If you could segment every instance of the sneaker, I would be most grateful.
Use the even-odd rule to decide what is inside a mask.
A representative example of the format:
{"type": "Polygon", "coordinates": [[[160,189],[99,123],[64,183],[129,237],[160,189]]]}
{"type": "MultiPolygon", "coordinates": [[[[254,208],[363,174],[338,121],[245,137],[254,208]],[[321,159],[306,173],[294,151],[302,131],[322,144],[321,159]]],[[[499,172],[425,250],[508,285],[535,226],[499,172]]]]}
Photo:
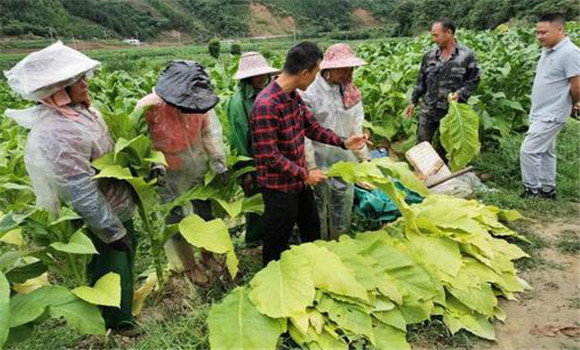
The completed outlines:
{"type": "Polygon", "coordinates": [[[524,187],[524,191],[520,196],[520,198],[536,198],[540,196],[540,192],[536,189],[532,189],[530,188],[524,187]]]}
{"type": "Polygon", "coordinates": [[[550,189],[552,190],[547,191],[541,190],[539,193],[541,197],[546,199],[553,200],[555,201],[557,198],[556,189],[554,188],[550,189]]]}

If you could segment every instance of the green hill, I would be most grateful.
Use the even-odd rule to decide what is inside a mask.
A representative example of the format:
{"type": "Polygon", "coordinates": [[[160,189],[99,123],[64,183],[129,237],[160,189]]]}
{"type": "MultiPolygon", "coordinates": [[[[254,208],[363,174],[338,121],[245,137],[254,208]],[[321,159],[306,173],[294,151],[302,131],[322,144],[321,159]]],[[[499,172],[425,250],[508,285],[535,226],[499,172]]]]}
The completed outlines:
{"type": "Polygon", "coordinates": [[[409,35],[428,28],[433,20],[443,15],[455,18],[460,25],[476,29],[492,28],[513,18],[532,19],[536,15],[547,10],[563,10],[573,19],[579,10],[576,0],[468,0],[460,2],[453,0],[245,0],[0,0],[0,36],[17,36],[28,35],[87,39],[96,38],[120,38],[137,37],[142,40],[154,40],[173,30],[199,41],[215,36],[226,38],[290,33],[294,31],[312,34],[327,32],[365,30],[371,27],[383,27],[387,35],[409,35]]]}

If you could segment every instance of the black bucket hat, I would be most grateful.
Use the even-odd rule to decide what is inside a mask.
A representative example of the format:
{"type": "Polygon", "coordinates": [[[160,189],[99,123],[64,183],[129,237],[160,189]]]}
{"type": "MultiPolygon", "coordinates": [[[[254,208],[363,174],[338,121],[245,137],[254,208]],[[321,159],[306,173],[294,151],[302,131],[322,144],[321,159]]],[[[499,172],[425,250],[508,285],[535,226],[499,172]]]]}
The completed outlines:
{"type": "Polygon", "coordinates": [[[204,113],[212,109],[220,100],[213,91],[210,79],[203,66],[194,61],[182,60],[177,60],[171,62],[161,74],[157,82],[155,89],[155,93],[163,99],[167,103],[187,113],[204,113]]]}

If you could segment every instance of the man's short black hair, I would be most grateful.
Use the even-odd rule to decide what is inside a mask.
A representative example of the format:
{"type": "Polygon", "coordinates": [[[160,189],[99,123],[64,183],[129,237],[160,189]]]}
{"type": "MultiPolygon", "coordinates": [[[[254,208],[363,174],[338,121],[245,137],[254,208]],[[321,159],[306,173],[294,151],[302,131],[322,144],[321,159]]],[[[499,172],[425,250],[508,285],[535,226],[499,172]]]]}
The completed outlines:
{"type": "Polygon", "coordinates": [[[538,18],[537,22],[541,22],[558,23],[564,25],[566,21],[566,16],[562,13],[557,12],[554,12],[550,13],[546,13],[542,15],[538,18]]]}
{"type": "Polygon", "coordinates": [[[446,17],[443,17],[434,22],[436,23],[440,23],[444,29],[445,30],[451,30],[452,34],[455,34],[456,28],[456,26],[454,22],[450,19],[446,17]]]}
{"type": "Polygon", "coordinates": [[[319,47],[315,43],[306,41],[298,44],[293,47],[288,51],[283,70],[288,73],[294,75],[299,73],[300,71],[313,69],[317,64],[319,60],[323,59],[323,54],[319,47]]]}

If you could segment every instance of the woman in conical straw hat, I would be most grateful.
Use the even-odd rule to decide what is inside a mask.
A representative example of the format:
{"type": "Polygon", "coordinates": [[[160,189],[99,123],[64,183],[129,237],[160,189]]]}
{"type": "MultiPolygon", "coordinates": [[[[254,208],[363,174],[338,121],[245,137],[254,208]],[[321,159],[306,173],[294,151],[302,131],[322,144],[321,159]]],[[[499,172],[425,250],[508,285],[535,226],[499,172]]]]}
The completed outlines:
{"type": "MultiPolygon", "coordinates": [[[[353,49],[347,44],[340,43],[330,46],[326,51],[320,66],[321,70],[316,79],[303,94],[303,98],[319,123],[324,127],[330,129],[340,136],[346,138],[354,134],[361,134],[364,120],[364,113],[360,91],[353,83],[353,72],[355,68],[367,64],[363,60],[355,56],[353,49]]],[[[321,239],[337,239],[342,234],[349,230],[351,221],[354,187],[338,178],[333,178],[320,184],[314,189],[321,223],[321,239]]],[[[314,156],[315,164],[308,165],[325,171],[335,163],[341,161],[355,162],[369,159],[369,153],[366,146],[355,151],[338,148],[312,141],[311,146],[314,150],[314,156]]]]}
{"type": "MultiPolygon", "coordinates": [[[[260,54],[256,52],[248,52],[241,55],[235,78],[240,80],[239,86],[237,91],[228,102],[227,107],[229,125],[230,129],[229,138],[232,149],[239,155],[254,157],[249,127],[250,113],[255,99],[258,94],[269,82],[273,74],[277,74],[280,70],[270,66],[265,58],[260,54]]],[[[261,227],[262,229],[262,221],[260,216],[256,214],[250,214],[246,216],[246,223],[247,223],[245,240],[248,247],[255,247],[259,245],[262,238],[261,227]]],[[[242,176],[242,186],[246,196],[251,196],[258,193],[258,188],[255,173],[250,173],[242,176]]],[[[254,165],[250,163],[246,163],[241,166],[254,165]]]]}

